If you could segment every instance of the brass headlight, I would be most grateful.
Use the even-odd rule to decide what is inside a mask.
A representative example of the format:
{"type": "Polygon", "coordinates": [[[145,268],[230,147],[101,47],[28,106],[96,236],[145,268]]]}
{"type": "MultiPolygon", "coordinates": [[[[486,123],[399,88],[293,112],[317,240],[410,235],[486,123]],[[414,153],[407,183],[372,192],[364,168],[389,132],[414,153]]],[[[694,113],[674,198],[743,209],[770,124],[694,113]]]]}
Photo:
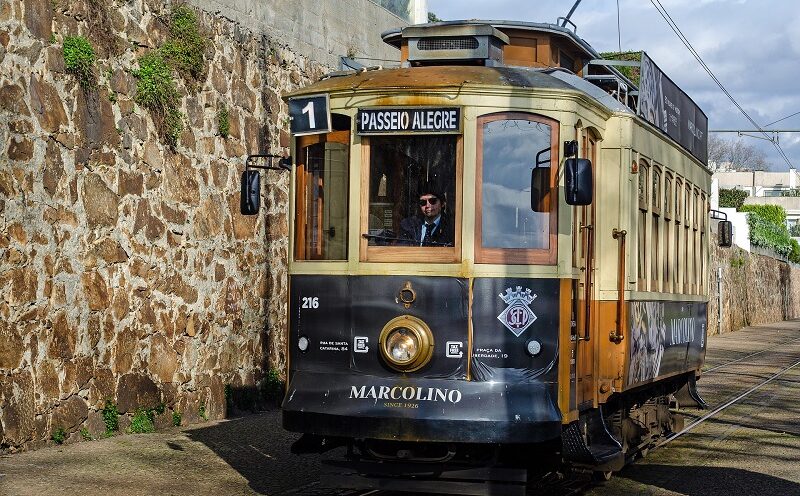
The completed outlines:
{"type": "Polygon", "coordinates": [[[384,326],[379,339],[381,355],[385,361],[391,368],[403,372],[410,372],[420,369],[429,362],[432,356],[434,343],[430,329],[424,321],[409,315],[403,315],[393,319],[384,326]]]}

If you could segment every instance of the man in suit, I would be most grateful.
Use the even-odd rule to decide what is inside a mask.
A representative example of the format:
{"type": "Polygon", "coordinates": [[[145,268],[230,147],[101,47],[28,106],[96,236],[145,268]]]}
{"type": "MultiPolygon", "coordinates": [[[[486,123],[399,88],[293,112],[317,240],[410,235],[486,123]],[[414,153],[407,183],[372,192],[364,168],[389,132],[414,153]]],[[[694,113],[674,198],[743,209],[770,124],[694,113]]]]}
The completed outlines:
{"type": "Polygon", "coordinates": [[[403,219],[400,224],[401,238],[411,241],[413,246],[453,246],[454,240],[454,230],[445,213],[446,207],[443,196],[430,189],[424,189],[419,198],[420,215],[403,219]]]}

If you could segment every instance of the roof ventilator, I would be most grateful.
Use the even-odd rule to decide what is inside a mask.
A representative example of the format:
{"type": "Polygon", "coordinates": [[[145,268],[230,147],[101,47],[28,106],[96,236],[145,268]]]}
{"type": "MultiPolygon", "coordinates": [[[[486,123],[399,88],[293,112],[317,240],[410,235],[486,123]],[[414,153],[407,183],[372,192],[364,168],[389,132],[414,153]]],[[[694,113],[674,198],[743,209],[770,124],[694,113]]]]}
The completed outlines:
{"type": "Polygon", "coordinates": [[[509,37],[488,24],[460,24],[453,25],[415,26],[407,27],[402,30],[402,37],[408,41],[408,58],[406,64],[411,66],[434,65],[473,65],[496,66],[503,65],[503,46],[509,43],[509,37]]]}

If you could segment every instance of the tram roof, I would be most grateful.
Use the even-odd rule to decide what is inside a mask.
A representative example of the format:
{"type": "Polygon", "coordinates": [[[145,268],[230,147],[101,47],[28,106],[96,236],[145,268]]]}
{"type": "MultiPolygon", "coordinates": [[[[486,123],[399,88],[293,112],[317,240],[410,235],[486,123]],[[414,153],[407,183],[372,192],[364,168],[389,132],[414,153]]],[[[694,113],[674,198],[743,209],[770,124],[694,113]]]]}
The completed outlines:
{"type": "Polygon", "coordinates": [[[352,91],[439,89],[488,86],[487,87],[506,86],[510,88],[531,88],[579,91],[591,97],[612,112],[622,112],[633,113],[630,109],[600,88],[568,71],[557,69],[535,69],[524,67],[449,66],[428,66],[422,67],[352,71],[342,71],[303,88],[284,95],[285,98],[316,93],[338,93],[352,91]]]}
{"type": "Polygon", "coordinates": [[[384,42],[398,48],[400,47],[403,29],[412,30],[422,28],[429,29],[444,26],[479,25],[488,25],[501,30],[506,29],[547,33],[562,37],[570,41],[577,49],[594,58],[602,58],[591,45],[578,36],[573,30],[555,24],[504,20],[487,20],[471,19],[469,20],[456,20],[414,25],[403,28],[397,28],[385,31],[381,35],[384,42]]]}

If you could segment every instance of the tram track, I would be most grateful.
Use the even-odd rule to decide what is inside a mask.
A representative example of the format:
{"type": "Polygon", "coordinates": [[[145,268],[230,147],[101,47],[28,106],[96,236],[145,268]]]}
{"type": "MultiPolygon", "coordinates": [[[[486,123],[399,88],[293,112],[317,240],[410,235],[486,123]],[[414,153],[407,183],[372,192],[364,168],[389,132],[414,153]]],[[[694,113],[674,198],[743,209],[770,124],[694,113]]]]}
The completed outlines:
{"type": "Polygon", "coordinates": [[[708,374],[713,372],[721,368],[734,364],[741,362],[748,359],[762,354],[780,347],[787,346],[795,343],[800,342],[800,336],[787,342],[779,343],[761,350],[733,360],[723,363],[702,371],[703,374],[708,374]]]}
{"type": "Polygon", "coordinates": [[[690,432],[700,425],[726,409],[738,403],[742,400],[796,367],[800,366],[800,361],[796,361],[791,365],[782,369],[765,380],[750,388],[746,391],[718,406],[708,413],[702,416],[677,433],[667,437],[665,440],[657,444],[656,448],[660,448],[690,432]]]}

